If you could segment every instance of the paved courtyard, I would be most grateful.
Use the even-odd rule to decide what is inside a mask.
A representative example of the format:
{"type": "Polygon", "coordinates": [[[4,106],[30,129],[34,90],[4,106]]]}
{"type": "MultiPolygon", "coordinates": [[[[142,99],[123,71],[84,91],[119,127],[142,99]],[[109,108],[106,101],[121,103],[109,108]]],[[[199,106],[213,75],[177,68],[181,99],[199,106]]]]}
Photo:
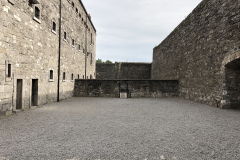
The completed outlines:
{"type": "Polygon", "coordinates": [[[50,104],[15,114],[10,117],[0,117],[0,160],[4,159],[35,160],[64,160],[68,159],[75,160],[81,160],[85,159],[94,160],[152,160],[157,159],[176,160],[208,160],[212,159],[221,160],[236,160],[240,159],[240,111],[230,110],[224,110],[177,98],[147,99],[120,99],[98,98],[72,98],[61,102],[50,104]]]}

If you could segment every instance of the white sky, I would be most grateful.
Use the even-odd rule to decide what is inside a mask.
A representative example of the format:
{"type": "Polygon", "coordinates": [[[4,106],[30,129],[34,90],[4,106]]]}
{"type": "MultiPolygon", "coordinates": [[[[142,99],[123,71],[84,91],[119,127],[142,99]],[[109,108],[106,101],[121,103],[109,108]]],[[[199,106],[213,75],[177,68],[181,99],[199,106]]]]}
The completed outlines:
{"type": "Polygon", "coordinates": [[[91,15],[93,23],[97,31],[97,39],[96,43],[97,49],[96,53],[97,55],[97,59],[108,60],[120,62],[152,62],[152,52],[153,48],[161,43],[174,29],[179,24],[184,20],[201,1],[202,0],[81,0],[87,10],[91,15]]]}

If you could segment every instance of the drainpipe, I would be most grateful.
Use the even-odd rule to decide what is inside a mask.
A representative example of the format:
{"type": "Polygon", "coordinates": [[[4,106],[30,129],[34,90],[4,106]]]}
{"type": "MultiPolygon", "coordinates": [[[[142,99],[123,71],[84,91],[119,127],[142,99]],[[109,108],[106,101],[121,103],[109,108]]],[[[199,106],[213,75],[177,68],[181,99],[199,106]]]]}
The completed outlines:
{"type": "Polygon", "coordinates": [[[85,79],[87,79],[87,28],[88,30],[87,26],[88,14],[86,14],[86,24],[85,29],[86,27],[85,36],[85,79]]]}
{"type": "Polygon", "coordinates": [[[61,16],[62,4],[62,0],[60,0],[59,13],[60,14],[59,19],[59,48],[58,63],[58,78],[57,93],[57,102],[61,101],[60,100],[59,96],[60,98],[60,92],[59,94],[60,90],[60,65],[61,51],[61,22],[62,14],[61,16]]]}

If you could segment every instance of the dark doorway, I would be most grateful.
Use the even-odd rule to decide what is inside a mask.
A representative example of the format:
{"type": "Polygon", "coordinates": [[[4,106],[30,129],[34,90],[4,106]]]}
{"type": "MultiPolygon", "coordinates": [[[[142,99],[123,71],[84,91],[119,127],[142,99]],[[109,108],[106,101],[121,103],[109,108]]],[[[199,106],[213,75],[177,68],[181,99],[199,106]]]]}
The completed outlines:
{"type": "Polygon", "coordinates": [[[240,59],[236,59],[229,63],[225,66],[225,82],[224,89],[226,94],[225,94],[223,98],[226,102],[225,106],[223,106],[223,108],[240,109],[240,59]]]}
{"type": "Polygon", "coordinates": [[[16,108],[17,110],[22,109],[22,90],[23,80],[21,79],[17,79],[17,88],[16,103],[16,108]]]}
{"type": "Polygon", "coordinates": [[[31,104],[33,106],[37,106],[38,104],[38,79],[33,79],[32,82],[32,96],[31,101],[32,99],[31,104]]]}
{"type": "Polygon", "coordinates": [[[126,82],[122,82],[120,83],[119,84],[119,98],[121,94],[122,93],[126,93],[127,94],[127,98],[131,98],[131,95],[129,91],[129,84],[126,82]]]}

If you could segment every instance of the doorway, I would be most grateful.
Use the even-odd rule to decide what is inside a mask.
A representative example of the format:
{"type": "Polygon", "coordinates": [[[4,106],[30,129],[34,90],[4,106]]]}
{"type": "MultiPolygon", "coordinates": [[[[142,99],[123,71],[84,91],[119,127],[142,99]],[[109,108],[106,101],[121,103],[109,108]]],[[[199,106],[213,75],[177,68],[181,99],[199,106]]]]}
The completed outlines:
{"type": "Polygon", "coordinates": [[[32,92],[31,105],[33,106],[37,106],[38,104],[38,79],[32,79],[32,92]]]}
{"type": "Polygon", "coordinates": [[[225,94],[223,99],[226,101],[224,108],[239,109],[240,109],[240,58],[232,61],[225,65],[225,75],[224,86],[224,90],[226,94],[225,94]]]}
{"type": "Polygon", "coordinates": [[[22,89],[23,81],[22,79],[17,79],[17,88],[16,103],[16,108],[17,110],[22,109],[22,91],[23,87],[22,89]]]}

